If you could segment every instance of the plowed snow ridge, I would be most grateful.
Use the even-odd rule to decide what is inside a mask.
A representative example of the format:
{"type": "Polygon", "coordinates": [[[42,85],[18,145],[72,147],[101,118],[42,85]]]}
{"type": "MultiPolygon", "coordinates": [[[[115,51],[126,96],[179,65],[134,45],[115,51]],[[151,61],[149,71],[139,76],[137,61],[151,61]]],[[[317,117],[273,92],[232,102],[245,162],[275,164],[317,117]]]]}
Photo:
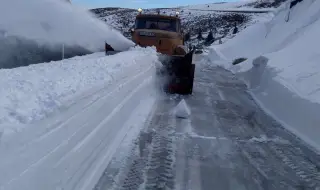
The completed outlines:
{"type": "MultiPolygon", "coordinates": [[[[12,69],[0,70],[2,78],[0,82],[0,129],[4,130],[5,135],[22,129],[31,123],[42,119],[60,110],[66,110],[76,102],[80,101],[86,97],[90,97],[96,91],[102,90],[116,82],[125,78],[136,72],[144,69],[141,63],[151,63],[157,59],[156,54],[152,49],[142,49],[136,48],[129,51],[110,56],[106,56],[102,53],[96,53],[92,55],[77,57],[71,59],[49,63],[45,63],[12,69]]],[[[89,104],[92,102],[86,102],[89,104]]]]}
{"type": "Polygon", "coordinates": [[[320,58],[318,44],[317,40],[320,29],[320,12],[318,8],[320,5],[320,1],[308,0],[304,0],[289,10],[290,0],[279,8],[274,18],[268,21],[251,26],[245,29],[234,38],[226,43],[219,46],[213,46],[211,50],[210,57],[212,62],[220,65],[238,74],[248,85],[251,89],[252,94],[260,105],[271,115],[286,127],[305,141],[320,151],[319,125],[320,121],[318,114],[320,110],[320,66],[318,63],[320,58]],[[231,64],[236,58],[248,58],[247,60],[235,66],[231,64]],[[266,58],[258,57],[262,55],[266,58]]]}

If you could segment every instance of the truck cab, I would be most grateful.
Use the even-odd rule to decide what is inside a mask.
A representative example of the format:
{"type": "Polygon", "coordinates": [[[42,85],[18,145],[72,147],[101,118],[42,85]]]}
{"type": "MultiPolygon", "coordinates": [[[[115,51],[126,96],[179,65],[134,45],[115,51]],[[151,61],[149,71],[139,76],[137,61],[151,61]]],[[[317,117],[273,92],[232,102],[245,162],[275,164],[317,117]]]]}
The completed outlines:
{"type": "Polygon", "coordinates": [[[183,33],[181,27],[181,21],[177,14],[176,16],[171,16],[156,14],[141,14],[141,12],[136,16],[135,25],[132,31],[132,40],[138,45],[144,47],[151,46],[155,46],[158,52],[164,54],[170,55],[185,54],[185,52],[179,52],[179,47],[184,45],[184,38],[183,33]]]}

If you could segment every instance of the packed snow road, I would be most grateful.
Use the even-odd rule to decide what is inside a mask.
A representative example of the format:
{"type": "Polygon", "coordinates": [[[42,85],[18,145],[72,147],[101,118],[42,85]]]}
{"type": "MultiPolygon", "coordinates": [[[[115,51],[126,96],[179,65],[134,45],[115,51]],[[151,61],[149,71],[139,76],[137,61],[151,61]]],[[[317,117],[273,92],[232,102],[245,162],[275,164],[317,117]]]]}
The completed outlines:
{"type": "Polygon", "coordinates": [[[164,96],[158,98],[152,111],[146,121],[144,129],[140,133],[139,138],[133,140],[131,146],[127,146],[129,141],[120,146],[118,152],[107,167],[95,188],[96,190],[113,189],[147,189],[208,190],[215,189],[219,190],[236,189],[247,190],[270,189],[275,190],[286,189],[320,189],[320,156],[263,112],[255,103],[247,92],[246,86],[229,72],[221,68],[210,65],[204,59],[197,62],[196,78],[193,95],[189,97],[175,96],[164,96]],[[180,119],[175,117],[173,109],[183,97],[191,109],[191,116],[187,119],[180,119]],[[128,155],[122,154],[129,151],[128,155]]]}

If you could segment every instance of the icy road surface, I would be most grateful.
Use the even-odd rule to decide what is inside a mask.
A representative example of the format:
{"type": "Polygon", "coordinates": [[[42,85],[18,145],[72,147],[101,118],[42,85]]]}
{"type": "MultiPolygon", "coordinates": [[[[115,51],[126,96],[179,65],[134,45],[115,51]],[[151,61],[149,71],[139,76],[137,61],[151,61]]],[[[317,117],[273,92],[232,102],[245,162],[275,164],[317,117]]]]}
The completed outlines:
{"type": "Polygon", "coordinates": [[[113,189],[134,190],[142,189],[151,190],[157,189],[162,190],[172,189],[183,190],[257,190],[261,189],[270,190],[306,189],[318,190],[320,186],[320,156],[295,137],[288,132],[259,108],[247,92],[246,86],[229,72],[221,68],[208,65],[205,59],[197,63],[196,76],[193,95],[189,97],[184,97],[191,110],[191,117],[187,119],[178,119],[172,112],[173,108],[179,103],[182,97],[176,96],[165,96],[158,98],[151,113],[146,121],[145,126],[137,139],[133,140],[130,153],[126,156],[123,152],[128,152],[128,140],[119,147],[118,152],[113,158],[95,188],[97,190],[113,189]]]}

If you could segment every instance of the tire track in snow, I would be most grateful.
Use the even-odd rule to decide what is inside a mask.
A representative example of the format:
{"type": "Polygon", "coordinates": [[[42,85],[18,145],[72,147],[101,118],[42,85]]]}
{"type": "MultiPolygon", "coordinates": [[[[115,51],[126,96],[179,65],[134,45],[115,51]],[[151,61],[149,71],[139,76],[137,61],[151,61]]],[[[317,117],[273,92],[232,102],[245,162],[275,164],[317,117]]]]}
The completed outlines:
{"type": "Polygon", "coordinates": [[[167,102],[160,102],[158,114],[156,114],[154,120],[151,121],[150,126],[152,128],[155,130],[155,134],[153,137],[151,145],[151,150],[147,164],[147,170],[145,174],[146,177],[144,187],[146,190],[150,189],[174,189],[174,172],[175,162],[174,153],[175,149],[174,142],[175,141],[174,136],[175,128],[174,121],[174,117],[170,111],[176,104],[176,101],[171,100],[167,102]]]}
{"type": "MultiPolygon", "coordinates": [[[[149,67],[147,70],[139,74],[132,77],[125,82],[119,85],[121,87],[118,87],[117,91],[120,91],[123,86],[133,82],[135,80],[139,77],[143,76],[143,78],[145,74],[149,72],[152,67],[149,67]]],[[[57,164],[55,166],[59,165],[59,163],[63,161],[68,155],[74,152],[76,152],[77,149],[80,149],[80,145],[81,146],[83,145],[85,140],[81,140],[81,142],[80,142],[74,147],[72,149],[69,153],[59,160],[57,164]]],[[[109,97],[115,91],[108,93],[107,96],[103,97],[103,99],[105,99],[109,97]]],[[[108,101],[101,106],[99,107],[102,108],[106,106],[111,100],[109,99],[108,101]]],[[[104,110],[99,110],[95,112],[102,113],[100,112],[104,110]]],[[[114,110],[110,113],[114,115],[114,110]]],[[[87,138],[88,134],[87,133],[85,137],[87,138]]],[[[110,115],[110,114],[106,116],[109,117],[110,115]]],[[[94,131],[89,132],[91,133],[94,131]]],[[[129,93],[131,92],[126,92],[129,93]]]]}
{"type": "Polygon", "coordinates": [[[177,147],[175,157],[178,162],[176,162],[175,183],[175,189],[180,190],[190,189],[191,190],[199,190],[203,189],[201,182],[200,161],[199,146],[191,143],[195,137],[193,136],[199,137],[192,131],[191,120],[178,120],[176,127],[182,129],[182,133],[176,133],[177,137],[176,141],[177,147]]]}
{"type": "Polygon", "coordinates": [[[185,177],[189,171],[189,169],[187,164],[187,160],[184,156],[180,156],[185,154],[185,139],[184,134],[179,138],[177,140],[177,144],[176,159],[178,159],[180,161],[176,163],[176,166],[175,171],[176,169],[175,176],[175,189],[178,190],[183,190],[187,189],[187,184],[185,183],[187,179],[187,177],[185,177]]]}
{"type": "MultiPolygon", "coordinates": [[[[128,130],[127,128],[122,128],[122,131],[118,132],[118,136],[114,139],[114,133],[109,133],[103,138],[99,138],[102,139],[95,148],[89,147],[97,154],[103,153],[102,158],[97,164],[94,160],[98,157],[93,154],[89,154],[89,158],[88,156],[83,163],[85,166],[85,163],[90,163],[82,172],[78,170],[74,173],[77,175],[72,175],[71,181],[73,177],[76,177],[72,186],[71,182],[71,189],[79,190],[85,190],[93,188],[96,183],[99,180],[94,178],[100,177],[103,171],[106,166],[110,161],[116,150],[116,147],[118,147],[126,134],[128,130]],[[94,167],[94,172],[89,173],[89,176],[85,176],[85,175],[91,167],[94,167]],[[107,150],[109,142],[113,148],[107,150]],[[85,181],[85,183],[80,186],[79,182],[85,181]],[[96,163],[96,165],[94,166],[91,165],[96,163]],[[84,178],[86,180],[80,180],[84,178]],[[93,179],[96,182],[92,182],[93,179]],[[113,142],[114,143],[110,143],[110,141],[113,142]],[[99,172],[96,171],[99,170],[99,172]]],[[[124,106],[133,96],[135,94],[144,87],[151,81],[152,77],[146,79],[136,88],[119,104],[119,108],[124,106]]],[[[101,122],[104,124],[104,125],[100,125],[99,128],[103,127],[110,119],[111,118],[107,118],[101,122]]]]}
{"type": "MultiPolygon", "coordinates": [[[[141,118],[138,123],[139,129],[136,126],[132,135],[131,133],[128,138],[126,138],[126,143],[121,145],[120,151],[124,149],[125,155],[124,157],[118,154],[124,154],[122,153],[118,153],[113,158],[111,162],[106,169],[93,190],[100,190],[105,188],[112,189],[138,189],[143,182],[143,172],[146,166],[146,162],[148,154],[149,154],[147,146],[152,135],[154,131],[148,131],[147,127],[155,113],[156,109],[157,111],[156,99],[154,99],[153,102],[148,104],[142,107],[148,107],[143,109],[143,115],[148,117],[141,118]],[[127,146],[129,142],[132,146],[127,146]],[[123,184],[122,186],[118,184],[123,184]],[[120,156],[121,162],[119,159],[120,156]]],[[[138,118],[130,118],[127,122],[132,123],[132,120],[136,120],[138,118]]]]}
{"type": "MultiPolygon", "coordinates": [[[[134,93],[136,93],[138,88],[140,90],[145,82],[143,82],[134,90],[131,91],[130,94],[125,97],[111,112],[111,113],[107,115],[107,117],[96,126],[93,130],[91,129],[90,129],[91,131],[85,135],[83,139],[76,144],[72,149],[55,164],[54,168],[56,167],[66,159],[74,153],[81,149],[84,145],[90,141],[98,132],[113,116],[119,112],[119,111],[124,105],[128,100],[129,95],[131,97],[132,97],[134,93]]],[[[101,106],[102,108],[108,103],[106,103],[102,106],[101,106]]],[[[97,112],[100,113],[100,111],[97,112]]]]}
{"type": "Polygon", "coordinates": [[[193,190],[202,189],[201,178],[200,171],[200,167],[199,152],[197,147],[194,148],[196,149],[195,151],[192,157],[193,158],[188,159],[188,165],[193,167],[191,168],[193,169],[189,170],[189,184],[188,182],[189,189],[193,190]]]}
{"type": "MultiPolygon", "coordinates": [[[[135,159],[127,162],[124,168],[122,168],[112,189],[127,190],[150,189],[173,189],[174,185],[174,158],[174,154],[175,148],[173,143],[174,139],[173,133],[174,131],[174,118],[169,111],[176,103],[175,101],[166,99],[157,102],[157,107],[155,111],[147,125],[147,129],[148,133],[141,134],[139,141],[139,146],[140,156],[136,155],[128,159],[135,159]]],[[[97,189],[109,188],[110,187],[100,186],[97,189]]]]}
{"type": "MultiPolygon", "coordinates": [[[[89,127],[92,126],[100,125],[101,120],[100,122],[99,120],[94,122],[90,121],[86,121],[85,124],[84,124],[87,130],[85,131],[81,131],[82,132],[79,137],[79,133],[76,137],[80,140],[76,140],[76,142],[71,150],[67,150],[69,151],[59,159],[53,167],[54,168],[56,168],[67,159],[68,159],[68,157],[73,155],[75,153],[80,149],[79,147],[80,143],[84,144],[83,142],[86,137],[92,132],[92,128],[89,127]]],[[[108,113],[110,114],[102,112],[108,104],[107,102],[99,106],[99,109],[98,109],[94,112],[99,113],[93,117],[96,118],[100,118],[98,119],[105,117],[105,114],[107,114],[107,117],[115,111],[114,109],[110,111],[112,112],[108,113]]],[[[78,129],[77,132],[80,132],[78,129]]]]}

